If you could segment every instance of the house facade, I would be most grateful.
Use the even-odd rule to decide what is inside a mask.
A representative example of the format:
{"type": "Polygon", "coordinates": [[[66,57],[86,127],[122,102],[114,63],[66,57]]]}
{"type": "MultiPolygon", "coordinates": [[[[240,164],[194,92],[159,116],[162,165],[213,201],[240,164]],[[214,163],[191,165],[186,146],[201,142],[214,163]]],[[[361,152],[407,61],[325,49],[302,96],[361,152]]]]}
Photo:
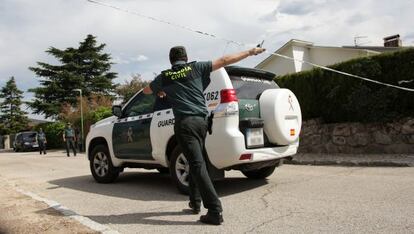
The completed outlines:
{"type": "Polygon", "coordinates": [[[300,60],[324,66],[327,66],[346,61],[351,59],[379,54],[385,52],[398,50],[402,48],[400,39],[398,34],[393,36],[384,38],[384,46],[345,46],[341,47],[323,46],[316,46],[311,42],[294,39],[292,39],[282,46],[282,47],[275,51],[275,53],[287,56],[296,59],[295,61],[274,55],[268,57],[257,65],[256,68],[257,68],[273,72],[278,76],[289,74],[312,69],[314,66],[301,62],[300,60]],[[399,41],[399,43],[389,44],[390,38],[399,41]]]}

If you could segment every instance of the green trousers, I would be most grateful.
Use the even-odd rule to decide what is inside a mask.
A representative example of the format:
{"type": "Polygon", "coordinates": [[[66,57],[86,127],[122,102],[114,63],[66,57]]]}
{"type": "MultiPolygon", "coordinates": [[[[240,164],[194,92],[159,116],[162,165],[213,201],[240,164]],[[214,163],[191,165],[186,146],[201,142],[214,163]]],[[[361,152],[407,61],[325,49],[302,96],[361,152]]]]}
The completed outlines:
{"type": "Polygon", "coordinates": [[[184,154],[189,161],[190,169],[189,178],[190,198],[190,202],[194,205],[199,207],[202,199],[205,208],[211,212],[222,213],[222,206],[208,173],[205,160],[203,154],[205,151],[205,141],[207,130],[207,118],[199,116],[186,116],[177,118],[176,117],[174,129],[178,142],[182,149],[184,154]]]}

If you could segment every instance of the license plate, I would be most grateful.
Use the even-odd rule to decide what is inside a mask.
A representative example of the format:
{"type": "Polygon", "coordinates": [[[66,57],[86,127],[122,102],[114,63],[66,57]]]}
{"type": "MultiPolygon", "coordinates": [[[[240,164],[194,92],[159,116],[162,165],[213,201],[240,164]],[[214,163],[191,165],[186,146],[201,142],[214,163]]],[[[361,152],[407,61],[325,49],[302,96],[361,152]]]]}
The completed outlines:
{"type": "Polygon", "coordinates": [[[35,147],[39,147],[39,145],[38,144],[34,144],[31,146],[35,147]]]}
{"type": "Polygon", "coordinates": [[[248,147],[250,147],[263,146],[264,144],[263,132],[263,128],[247,128],[246,131],[246,143],[248,147]]]}

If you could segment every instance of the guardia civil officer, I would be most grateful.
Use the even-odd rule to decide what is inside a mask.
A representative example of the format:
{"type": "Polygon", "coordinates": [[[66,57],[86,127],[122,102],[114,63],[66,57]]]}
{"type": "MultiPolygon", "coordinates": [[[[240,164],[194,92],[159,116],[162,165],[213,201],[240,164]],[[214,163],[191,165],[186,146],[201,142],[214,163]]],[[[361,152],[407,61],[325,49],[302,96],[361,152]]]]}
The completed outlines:
{"type": "Polygon", "coordinates": [[[222,206],[211,180],[208,174],[203,156],[204,145],[208,126],[207,121],[208,111],[206,107],[203,91],[210,82],[210,73],[213,71],[230,64],[235,63],[252,55],[256,55],[262,53],[266,49],[258,48],[253,48],[249,50],[230,55],[227,55],[213,61],[197,62],[188,62],[187,52],[183,46],[177,46],[170,49],[169,58],[172,65],[171,69],[165,70],[152,81],[149,86],[144,89],[145,94],[155,94],[161,97],[165,97],[172,107],[175,118],[174,132],[178,142],[189,161],[190,167],[189,183],[190,191],[190,201],[189,206],[193,213],[199,214],[202,199],[204,207],[208,210],[207,214],[200,217],[200,221],[204,223],[219,225],[223,222],[222,211],[222,206]]]}
{"type": "Polygon", "coordinates": [[[76,139],[75,132],[70,123],[67,123],[67,124],[63,132],[63,140],[66,144],[66,148],[67,156],[68,158],[70,155],[70,148],[72,148],[74,156],[76,156],[76,150],[75,143],[76,139]]]}
{"type": "Polygon", "coordinates": [[[41,154],[43,154],[41,153],[46,154],[46,147],[47,141],[45,133],[44,133],[42,128],[40,128],[38,133],[37,134],[37,140],[39,147],[39,153],[41,154]]]}

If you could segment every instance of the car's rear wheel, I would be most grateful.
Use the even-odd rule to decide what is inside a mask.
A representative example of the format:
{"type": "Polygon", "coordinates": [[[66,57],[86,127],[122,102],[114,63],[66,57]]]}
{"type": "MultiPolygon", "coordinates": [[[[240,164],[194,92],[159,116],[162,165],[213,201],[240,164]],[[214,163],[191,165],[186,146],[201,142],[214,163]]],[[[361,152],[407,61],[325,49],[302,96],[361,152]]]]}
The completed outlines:
{"type": "Polygon", "coordinates": [[[264,179],[271,175],[274,171],[277,166],[278,165],[274,165],[274,166],[265,167],[260,169],[254,170],[245,171],[241,171],[244,175],[250,179],[264,179]]]}
{"type": "Polygon", "coordinates": [[[180,147],[176,146],[172,153],[170,163],[170,173],[174,183],[175,183],[179,191],[184,194],[188,194],[189,192],[189,162],[183,153],[180,147]]]}
{"type": "Polygon", "coordinates": [[[110,183],[116,180],[116,179],[119,175],[120,171],[119,169],[113,166],[108,149],[105,145],[98,145],[93,148],[93,149],[91,153],[90,164],[90,169],[93,176],[95,180],[99,183],[110,183]]]}

